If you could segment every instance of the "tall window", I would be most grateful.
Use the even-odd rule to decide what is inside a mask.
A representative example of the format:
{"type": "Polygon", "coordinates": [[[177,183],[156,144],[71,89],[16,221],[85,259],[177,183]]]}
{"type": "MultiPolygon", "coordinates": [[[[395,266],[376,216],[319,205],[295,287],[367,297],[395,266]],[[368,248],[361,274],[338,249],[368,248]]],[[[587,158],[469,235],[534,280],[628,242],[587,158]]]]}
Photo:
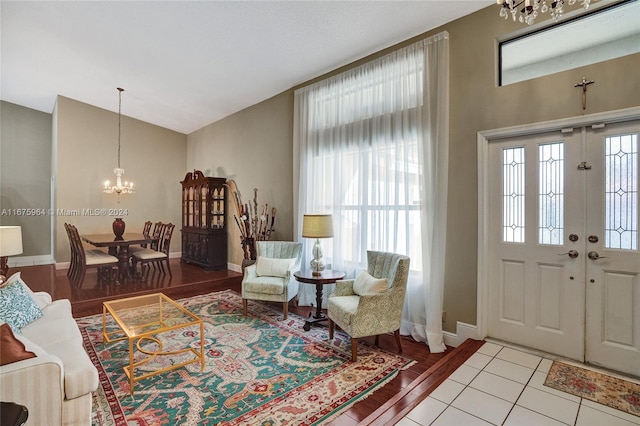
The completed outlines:
{"type": "Polygon", "coordinates": [[[637,22],[640,11],[640,1],[619,1],[597,9],[599,2],[590,8],[590,12],[556,23],[549,20],[550,24],[543,28],[524,34],[520,32],[504,36],[499,42],[499,77],[501,86],[532,79],[613,59],[640,52],[640,27],[637,22]]]}
{"type": "MultiPolygon", "coordinates": [[[[446,188],[448,141],[448,34],[443,33],[398,50],[381,58],[296,91],[295,96],[294,143],[299,155],[298,219],[305,213],[333,213],[335,238],[322,242],[325,262],[353,277],[367,266],[366,250],[388,251],[408,255],[410,259],[410,280],[407,291],[407,320],[424,328],[426,323],[425,303],[433,281],[439,281],[432,287],[441,289],[444,264],[444,235],[446,227],[446,188]]],[[[313,286],[304,286],[299,294],[300,304],[314,304],[315,298],[313,286]]],[[[441,336],[441,313],[434,313],[438,316],[437,327],[441,336]]],[[[441,294],[435,300],[441,306],[441,294]]],[[[431,350],[440,350],[437,343],[431,350]]]]}
{"type": "Polygon", "coordinates": [[[420,234],[420,172],[417,134],[422,106],[423,50],[414,48],[373,63],[366,69],[335,78],[324,84],[308,88],[307,107],[318,113],[306,128],[309,138],[301,168],[309,184],[302,193],[308,213],[332,212],[337,229],[336,246],[324,250],[325,259],[340,263],[340,267],[353,271],[366,267],[366,250],[390,251],[412,256],[411,271],[422,270],[420,234]]]}

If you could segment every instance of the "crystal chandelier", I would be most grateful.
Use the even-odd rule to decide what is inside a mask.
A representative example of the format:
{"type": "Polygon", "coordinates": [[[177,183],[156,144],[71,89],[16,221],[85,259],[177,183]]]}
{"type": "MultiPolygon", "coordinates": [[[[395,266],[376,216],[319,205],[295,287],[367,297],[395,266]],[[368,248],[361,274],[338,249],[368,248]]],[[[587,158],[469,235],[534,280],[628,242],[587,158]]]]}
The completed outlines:
{"type": "Polygon", "coordinates": [[[133,185],[133,182],[126,182],[122,183],[122,175],[124,174],[124,170],[120,164],[121,140],[121,99],[124,89],[120,88],[116,88],[119,92],[118,124],[118,162],[117,166],[114,170],[116,177],[116,184],[112,186],[111,185],[109,180],[105,181],[104,184],[103,192],[110,194],[115,193],[119,195],[122,194],[131,194],[135,192],[133,185]]]}
{"type": "MultiPolygon", "coordinates": [[[[521,23],[533,24],[539,12],[544,13],[548,12],[556,22],[561,17],[564,11],[565,0],[550,0],[549,5],[546,0],[496,0],[497,4],[501,6],[499,16],[508,19],[510,13],[514,21],[518,20],[521,23]]],[[[589,7],[591,0],[580,0],[580,4],[585,10],[589,7]]],[[[578,0],[568,0],[569,5],[575,4],[578,0]]]]}

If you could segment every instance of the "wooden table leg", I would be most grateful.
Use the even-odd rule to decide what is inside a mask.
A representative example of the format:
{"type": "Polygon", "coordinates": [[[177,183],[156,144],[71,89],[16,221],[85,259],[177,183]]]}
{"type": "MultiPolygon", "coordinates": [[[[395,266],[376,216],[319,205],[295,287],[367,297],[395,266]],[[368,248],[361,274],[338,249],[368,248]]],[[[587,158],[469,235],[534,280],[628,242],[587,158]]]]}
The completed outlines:
{"type": "Polygon", "coordinates": [[[323,284],[316,284],[316,315],[313,317],[316,319],[326,319],[322,312],[322,308],[323,288],[323,284]]]}
{"type": "Polygon", "coordinates": [[[315,315],[309,314],[312,319],[307,320],[302,328],[306,331],[309,331],[312,325],[318,322],[325,321],[328,319],[322,312],[323,285],[324,284],[316,284],[316,310],[315,315]]]}
{"type": "Polygon", "coordinates": [[[117,256],[119,260],[119,278],[121,283],[125,283],[128,279],[130,275],[129,272],[129,246],[124,245],[120,247],[117,256]]]}

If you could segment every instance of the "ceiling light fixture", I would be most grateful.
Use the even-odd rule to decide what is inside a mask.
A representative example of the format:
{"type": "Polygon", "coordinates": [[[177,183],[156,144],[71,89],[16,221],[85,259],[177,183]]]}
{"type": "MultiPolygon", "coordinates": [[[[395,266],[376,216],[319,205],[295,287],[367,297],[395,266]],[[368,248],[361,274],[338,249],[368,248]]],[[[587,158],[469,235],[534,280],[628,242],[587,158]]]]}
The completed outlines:
{"type": "MultiPolygon", "coordinates": [[[[548,12],[556,22],[561,17],[564,11],[565,0],[550,0],[549,5],[546,0],[495,0],[500,7],[500,11],[499,15],[507,20],[510,12],[514,22],[517,20],[521,23],[525,23],[529,25],[533,24],[539,12],[544,13],[548,12]]],[[[591,0],[580,0],[580,4],[585,10],[589,7],[591,0]]],[[[575,4],[578,0],[568,0],[569,5],[575,4]]]]}
{"type": "Polygon", "coordinates": [[[115,193],[119,195],[122,194],[131,194],[135,192],[133,185],[133,182],[129,182],[125,181],[123,185],[121,177],[124,173],[124,169],[120,166],[121,138],[121,100],[124,89],[120,88],[116,88],[119,92],[118,124],[118,161],[117,166],[114,170],[116,177],[116,184],[112,187],[108,179],[104,184],[103,192],[110,194],[115,193]]]}

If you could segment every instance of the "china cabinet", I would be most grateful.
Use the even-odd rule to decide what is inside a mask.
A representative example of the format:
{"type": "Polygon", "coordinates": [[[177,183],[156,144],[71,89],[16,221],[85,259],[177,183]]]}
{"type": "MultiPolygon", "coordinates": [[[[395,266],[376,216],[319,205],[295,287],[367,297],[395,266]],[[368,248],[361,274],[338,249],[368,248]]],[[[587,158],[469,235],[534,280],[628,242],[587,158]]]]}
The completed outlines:
{"type": "Polygon", "coordinates": [[[206,270],[227,269],[227,233],[225,216],[226,200],[226,178],[205,177],[201,171],[195,170],[186,174],[182,183],[182,261],[200,265],[206,270]]]}

